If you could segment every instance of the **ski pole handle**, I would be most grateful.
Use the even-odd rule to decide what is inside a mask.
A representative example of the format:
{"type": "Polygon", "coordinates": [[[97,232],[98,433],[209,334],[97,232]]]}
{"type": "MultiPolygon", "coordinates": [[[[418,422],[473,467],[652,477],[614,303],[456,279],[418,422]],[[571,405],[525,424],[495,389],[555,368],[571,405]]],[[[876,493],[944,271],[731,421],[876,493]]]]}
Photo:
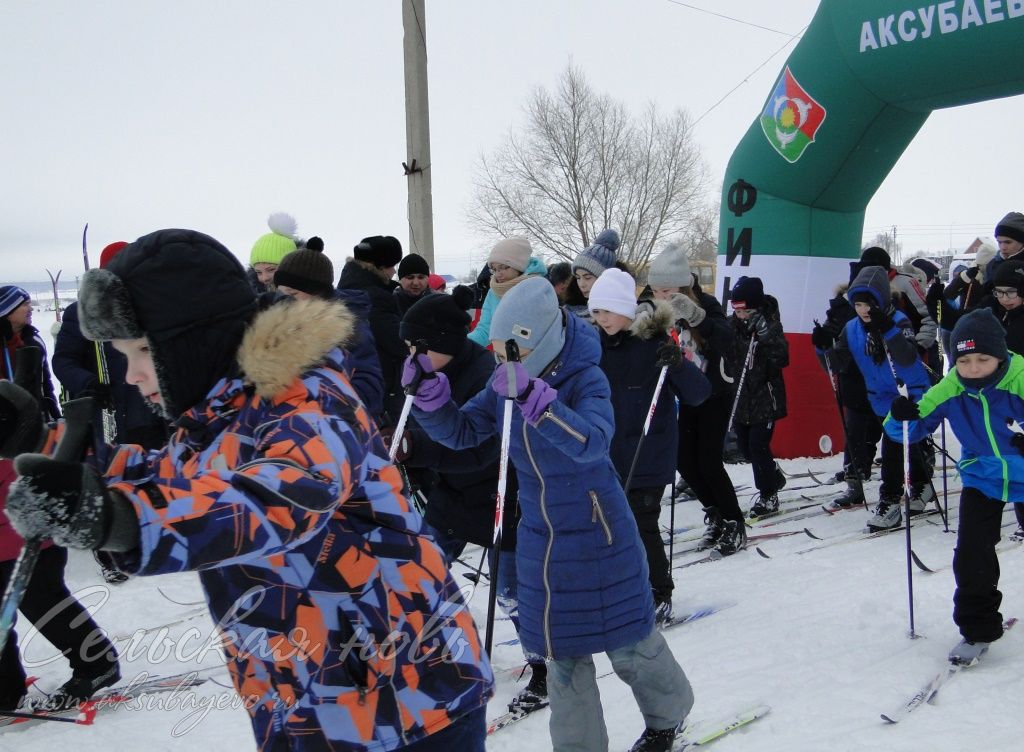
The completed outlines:
{"type": "MultiPolygon", "coordinates": [[[[412,381],[404,388],[405,398],[395,430],[392,436],[391,444],[389,448],[389,459],[393,464],[397,455],[415,396],[421,381],[426,375],[418,363],[418,356],[426,354],[427,350],[427,344],[425,340],[421,339],[415,343],[411,361],[416,365],[417,372],[412,381]]],[[[429,373],[430,378],[436,378],[435,374],[429,373]]]]}
{"type": "Polygon", "coordinates": [[[1007,417],[1006,422],[1007,427],[1015,434],[1024,435],[1024,427],[1022,427],[1018,421],[1011,417],[1007,417]]]}

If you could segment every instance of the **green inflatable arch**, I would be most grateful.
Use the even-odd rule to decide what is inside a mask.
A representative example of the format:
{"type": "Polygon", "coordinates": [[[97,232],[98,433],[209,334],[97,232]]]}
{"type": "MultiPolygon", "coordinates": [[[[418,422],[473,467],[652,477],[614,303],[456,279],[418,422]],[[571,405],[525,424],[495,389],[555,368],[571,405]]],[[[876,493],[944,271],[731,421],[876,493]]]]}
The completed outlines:
{"type": "MultiPolygon", "coordinates": [[[[793,51],[761,109],[730,159],[723,185],[717,281],[723,302],[738,276],[761,276],[767,291],[779,299],[783,323],[790,340],[791,364],[785,371],[790,418],[779,423],[773,446],[780,457],[809,456],[843,449],[842,431],[829,384],[816,360],[808,337],[815,317],[822,317],[836,284],[847,280],[849,260],[859,257],[866,205],[932,110],[1024,93],[1024,0],[949,0],[929,3],[910,0],[823,0],[803,37],[793,51]]],[[[1018,198],[993,196],[993,225],[1006,210],[1017,208],[1018,198]]]]}

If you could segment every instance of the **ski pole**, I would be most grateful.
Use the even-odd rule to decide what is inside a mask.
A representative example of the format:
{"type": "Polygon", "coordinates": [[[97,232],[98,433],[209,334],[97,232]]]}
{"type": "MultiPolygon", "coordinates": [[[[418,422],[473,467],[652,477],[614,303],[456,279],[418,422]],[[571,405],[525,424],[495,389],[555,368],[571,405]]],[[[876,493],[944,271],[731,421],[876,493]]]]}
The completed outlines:
{"type": "MultiPolygon", "coordinates": [[[[115,412],[107,407],[102,407],[101,411],[102,419],[102,430],[104,441],[109,444],[114,444],[116,441],[117,429],[115,412]]],[[[94,342],[96,356],[98,377],[101,384],[109,386],[110,382],[109,370],[103,345],[100,341],[94,342]]]]}
{"type": "MultiPolygon", "coordinates": [[[[906,558],[908,593],[909,609],[909,635],[911,639],[916,639],[914,613],[913,584],[912,541],[910,514],[910,503],[912,492],[909,446],[909,425],[907,421],[902,421],[903,444],[904,504],[906,551],[906,558]]],[[[881,332],[879,336],[899,394],[909,400],[909,389],[907,385],[898,375],[890,351],[881,332]]]]}
{"type": "MultiPolygon", "coordinates": [[[[675,527],[674,522],[675,520],[676,492],[675,471],[672,474],[672,480],[670,484],[671,489],[670,496],[671,501],[670,514],[669,555],[668,561],[671,562],[673,557],[674,551],[675,527]]],[[[677,421],[678,419],[678,407],[677,409],[677,421]]]]}
{"type": "MultiPolygon", "coordinates": [[[[41,536],[35,536],[25,540],[22,550],[15,563],[8,586],[0,606],[0,653],[4,648],[15,620],[17,611],[29,583],[43,543],[45,539],[41,536]]],[[[94,407],[94,400],[88,396],[68,402],[65,406],[65,429],[54,455],[54,459],[67,462],[79,461],[89,445],[91,438],[91,418],[94,407]]]]}
{"type": "MultiPolygon", "coordinates": [[[[942,305],[940,304],[937,313],[937,329],[938,331],[937,342],[939,357],[939,365],[940,373],[945,367],[945,355],[942,343],[942,305]]],[[[943,511],[944,532],[949,534],[948,517],[948,484],[945,471],[943,468],[942,476],[943,498],[943,511]]],[[[942,451],[942,455],[946,457],[946,422],[943,418],[940,429],[940,435],[942,451]]]]}
{"type": "Polygon", "coordinates": [[[728,434],[732,429],[747,371],[751,368],[752,360],[755,348],[756,340],[756,336],[752,333],[746,356],[738,385],[727,428],[726,434],[728,434]]]}
{"type": "Polygon", "coordinates": [[[667,374],[668,366],[662,366],[659,375],[644,423],[641,436],[639,437],[624,487],[624,492],[628,495],[644,441],[649,431],[655,411],[663,386],[667,374]]]}
{"type": "MultiPolygon", "coordinates": [[[[415,397],[418,387],[423,378],[435,378],[434,373],[426,374],[420,369],[417,375],[410,384],[405,387],[405,398],[398,422],[394,431],[389,449],[389,458],[393,463],[401,445],[401,441],[415,397]]],[[[427,345],[425,340],[417,340],[413,356],[413,363],[417,363],[418,356],[427,352],[427,345]]]]}
{"type": "MultiPolygon", "coordinates": [[[[840,418],[843,431],[845,446],[850,448],[850,437],[842,399],[840,392],[839,377],[832,368],[831,361],[827,350],[822,352],[828,376],[836,402],[840,418]]],[[[852,463],[854,460],[854,452],[851,448],[849,452],[852,463]]],[[[814,324],[820,327],[820,323],[815,318],[814,324]]]]}
{"type": "MultiPolygon", "coordinates": [[[[514,396],[518,394],[518,386],[513,377],[509,384],[509,394],[504,401],[503,409],[498,481],[497,487],[492,548],[493,552],[493,566],[489,592],[485,638],[485,650],[490,656],[493,637],[498,575],[500,565],[505,496],[507,488],[509,453],[514,396]]],[[[518,346],[513,338],[505,342],[506,364],[517,363],[520,359],[518,346]]]]}
{"type": "MultiPolygon", "coordinates": [[[[916,638],[915,630],[914,613],[912,555],[912,542],[910,518],[911,514],[910,504],[912,493],[909,446],[909,423],[905,419],[902,423],[903,443],[903,461],[905,505],[906,545],[906,558],[909,605],[909,633],[911,640],[916,638]]],[[[909,391],[905,382],[897,381],[897,388],[900,395],[909,399],[909,391]]]]}

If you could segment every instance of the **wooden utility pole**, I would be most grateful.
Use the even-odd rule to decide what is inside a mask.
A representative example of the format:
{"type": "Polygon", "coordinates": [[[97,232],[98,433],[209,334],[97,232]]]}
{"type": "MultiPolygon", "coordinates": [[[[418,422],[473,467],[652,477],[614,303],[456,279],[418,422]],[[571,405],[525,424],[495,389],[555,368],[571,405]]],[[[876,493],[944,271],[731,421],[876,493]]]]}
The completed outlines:
{"type": "Polygon", "coordinates": [[[403,0],[402,5],[404,36],[404,62],[406,109],[407,159],[403,164],[408,181],[408,208],[409,238],[408,251],[419,254],[426,260],[432,271],[436,271],[434,264],[428,93],[425,13],[423,0],[403,0]]]}

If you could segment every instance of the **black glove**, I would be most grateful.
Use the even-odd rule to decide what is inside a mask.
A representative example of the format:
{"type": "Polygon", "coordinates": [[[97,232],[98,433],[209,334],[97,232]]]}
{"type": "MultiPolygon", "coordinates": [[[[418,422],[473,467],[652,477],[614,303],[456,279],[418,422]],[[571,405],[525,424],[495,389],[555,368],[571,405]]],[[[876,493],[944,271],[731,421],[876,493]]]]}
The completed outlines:
{"type": "Polygon", "coordinates": [[[876,306],[872,306],[869,313],[869,320],[866,325],[867,331],[883,334],[891,329],[894,325],[894,320],[891,313],[885,312],[876,306]]]}
{"type": "Polygon", "coordinates": [[[45,426],[41,417],[39,404],[29,392],[13,383],[5,380],[0,382],[0,457],[13,458],[22,453],[38,451],[43,445],[45,426]]]}
{"type": "Polygon", "coordinates": [[[657,351],[657,363],[658,367],[664,367],[673,368],[679,365],[683,359],[683,354],[681,348],[673,342],[669,341],[660,345],[657,351]]]}
{"type": "Polygon", "coordinates": [[[82,391],[79,397],[91,397],[100,409],[111,411],[115,410],[115,406],[113,402],[111,384],[102,383],[97,380],[93,382],[82,391]]]}
{"type": "Polygon", "coordinates": [[[973,281],[976,280],[980,272],[980,267],[976,266],[971,266],[960,273],[960,277],[965,283],[969,284],[973,281]]]}
{"type": "Polygon", "coordinates": [[[944,288],[941,282],[936,281],[929,288],[926,297],[926,306],[929,314],[933,320],[939,321],[939,312],[944,300],[944,288]]]}
{"type": "Polygon", "coordinates": [[[767,333],[769,324],[767,318],[761,313],[756,313],[747,320],[748,330],[752,332],[754,336],[760,339],[767,333]]]}
{"type": "Polygon", "coordinates": [[[1022,455],[1024,455],[1024,434],[1014,433],[1010,440],[1010,444],[1022,455]]]}
{"type": "Polygon", "coordinates": [[[138,519],[131,504],[120,494],[109,490],[100,476],[89,466],[82,463],[56,460],[41,454],[22,454],[15,459],[15,469],[20,476],[10,486],[6,508],[7,515],[16,531],[24,538],[37,537],[50,538],[59,545],[70,548],[127,551],[137,547],[139,539],[138,519]]]}
{"type": "Polygon", "coordinates": [[[918,420],[920,416],[918,405],[909,398],[901,395],[892,402],[890,408],[890,414],[893,419],[899,421],[909,421],[918,420]]]}
{"type": "Polygon", "coordinates": [[[817,324],[812,328],[811,339],[812,343],[818,350],[826,350],[830,349],[834,346],[835,336],[830,332],[830,327],[817,324]]]}

